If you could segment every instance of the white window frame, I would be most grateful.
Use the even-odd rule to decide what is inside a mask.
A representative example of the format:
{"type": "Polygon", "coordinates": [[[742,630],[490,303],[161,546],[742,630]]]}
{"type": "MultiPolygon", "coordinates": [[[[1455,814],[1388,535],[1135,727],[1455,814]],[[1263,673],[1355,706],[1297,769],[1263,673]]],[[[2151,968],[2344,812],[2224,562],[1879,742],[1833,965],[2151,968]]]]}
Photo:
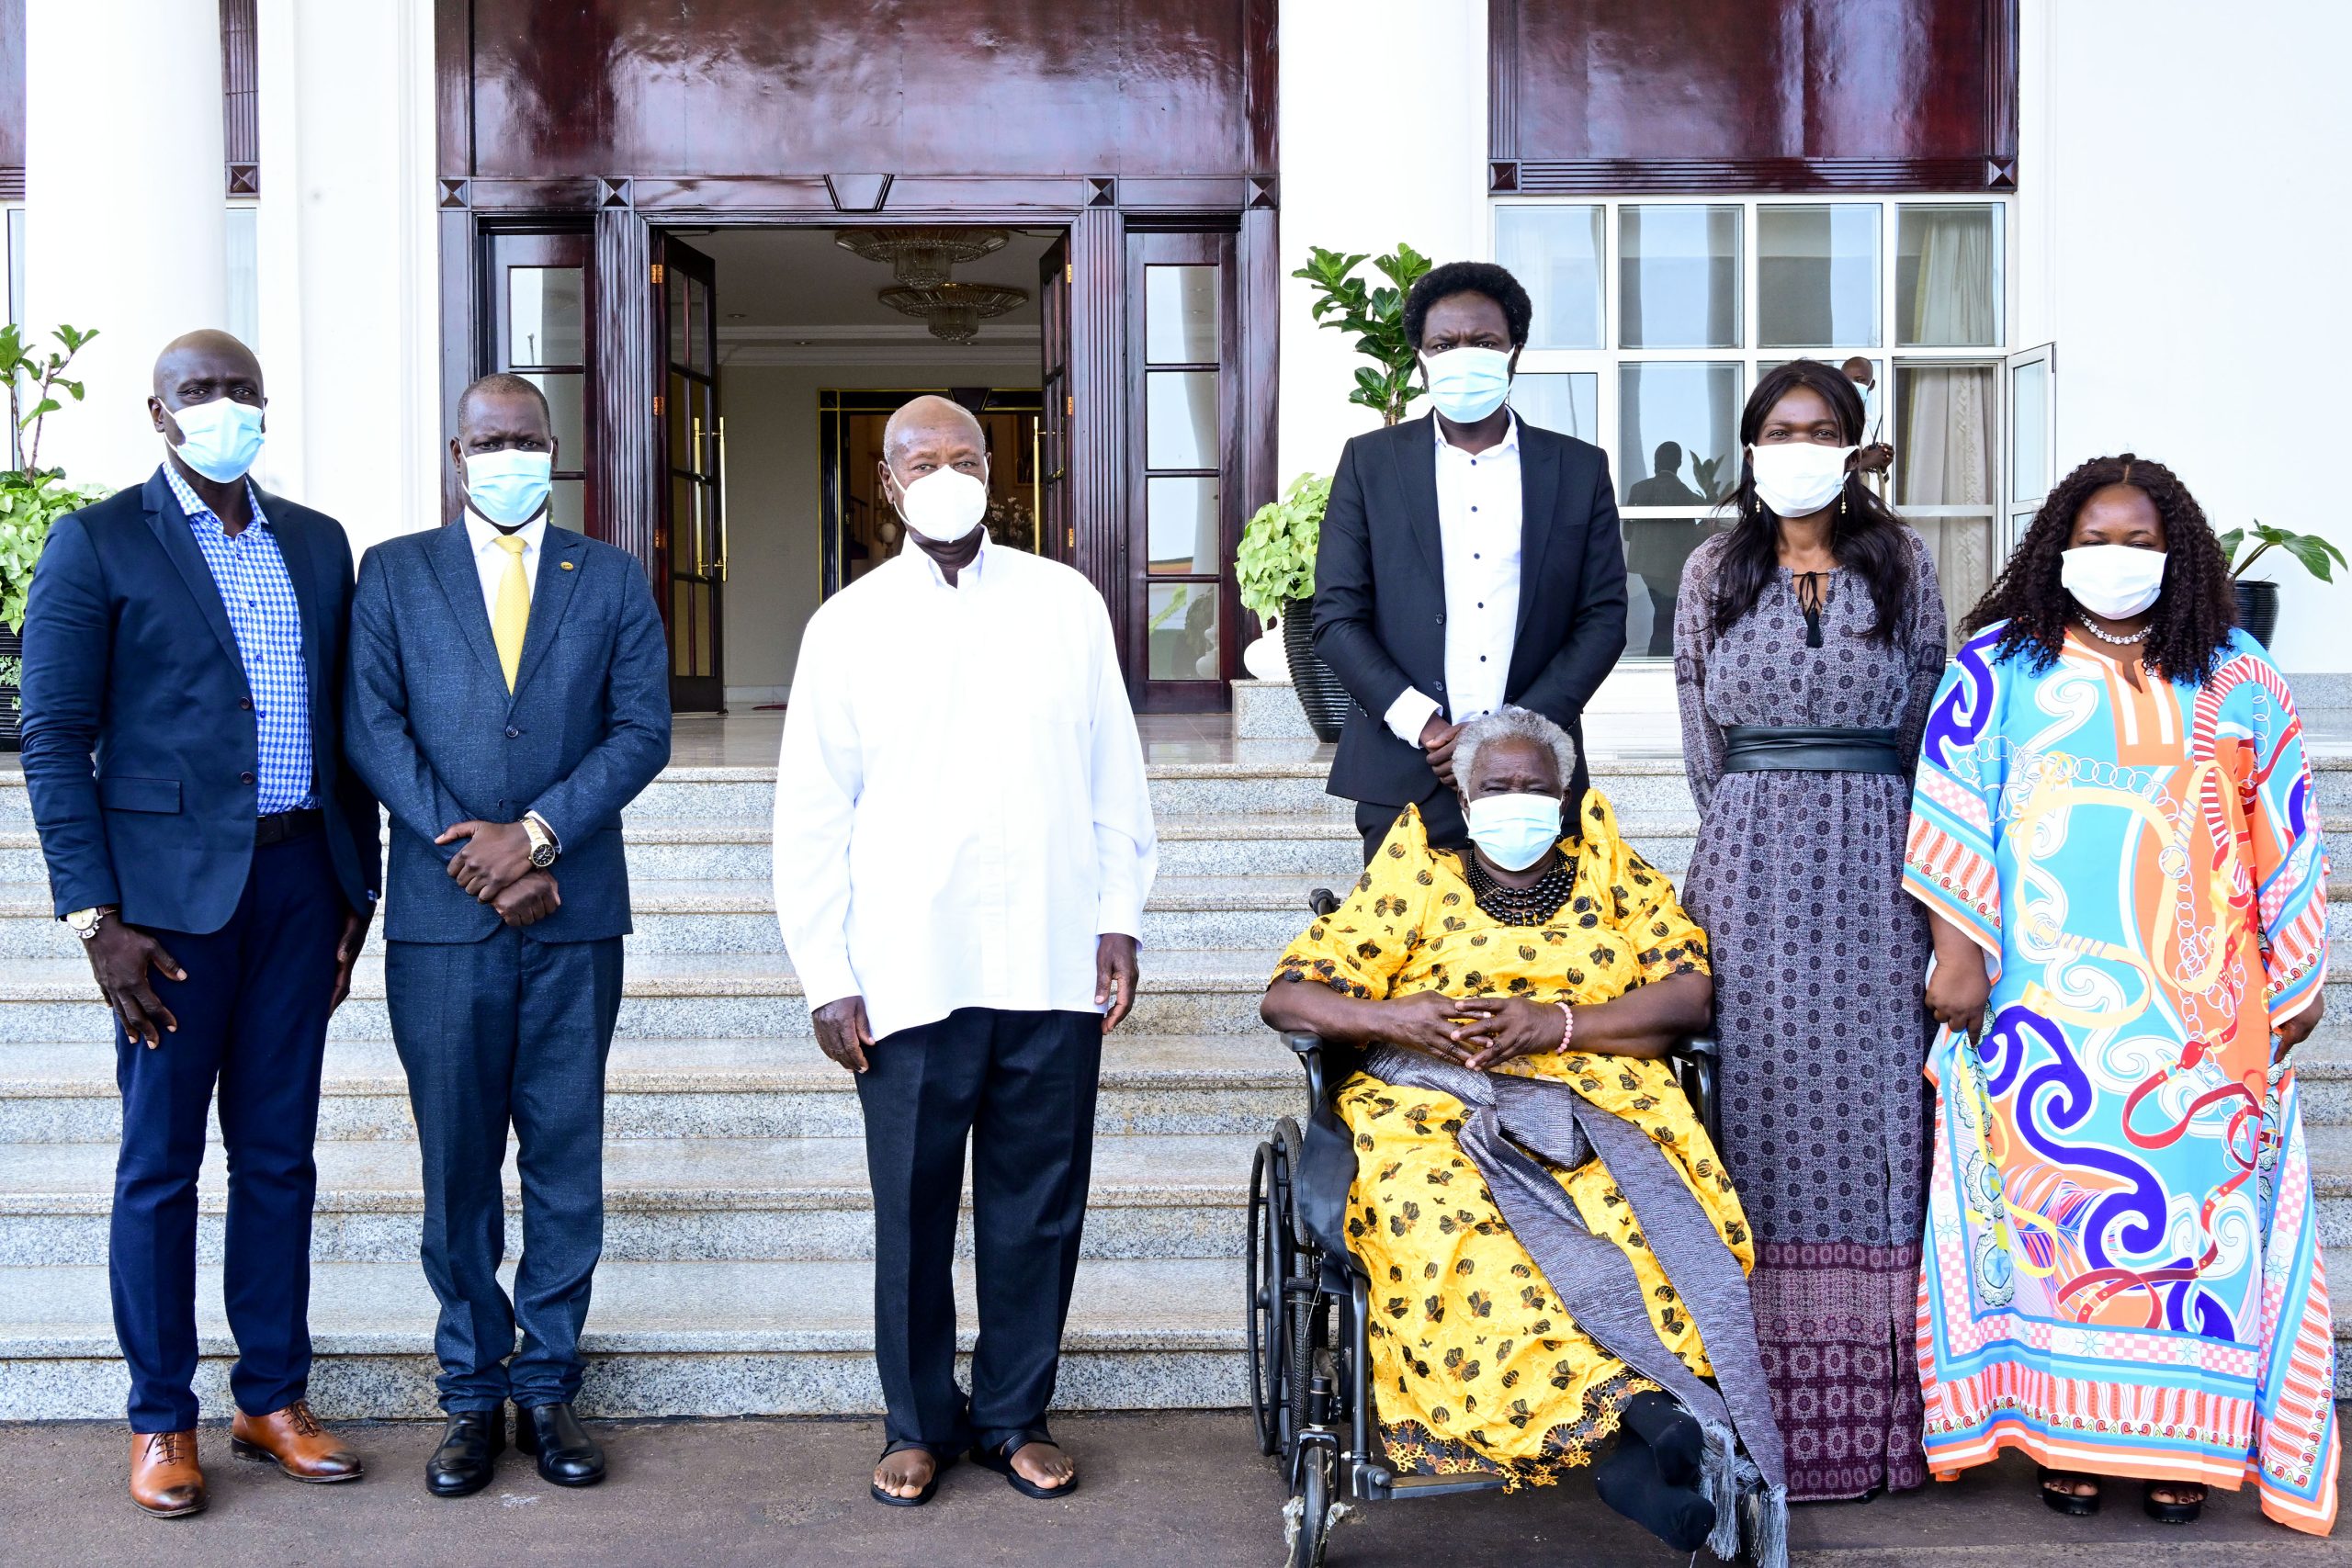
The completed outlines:
{"type": "MultiPolygon", "coordinates": [[[[2009,344],[2016,319],[2018,251],[2017,206],[2013,197],[1993,193],[1813,193],[1795,194],[1625,194],[1491,197],[1485,238],[1488,260],[1499,255],[1498,231],[1505,209],[1601,207],[1602,347],[1598,349],[1525,348],[1517,367],[1521,375],[1586,373],[1597,378],[1597,442],[1609,456],[1619,493],[1620,366],[1629,362],[1739,363],[1743,400],[1756,384],[1759,365],[1811,355],[1834,365],[1858,355],[1878,365],[1891,430],[1897,373],[1910,367],[1979,367],[1993,370],[1996,447],[1991,496],[1984,505],[1899,506],[1906,517],[1990,519],[1996,560],[2007,559],[2018,526],[2010,502],[2009,344]],[[1742,344],[1736,347],[1621,349],[1620,267],[1622,210],[1626,207],[1742,208],[1743,256],[1742,344]],[[1759,211],[1767,207],[1878,206],[1880,217],[1878,344],[1809,348],[1760,347],[1759,211]],[[2000,325],[1995,344],[1962,347],[1898,346],[1896,296],[1900,213],[1904,207],[1975,206],[2001,208],[2000,325]]],[[[1623,520],[1683,519],[1710,514],[1706,508],[1635,506],[1619,502],[1623,520]]],[[[1898,495],[1905,456],[1898,444],[1890,497],[1898,495]]],[[[1663,662],[1628,651],[1623,662],[1663,662]]]]}

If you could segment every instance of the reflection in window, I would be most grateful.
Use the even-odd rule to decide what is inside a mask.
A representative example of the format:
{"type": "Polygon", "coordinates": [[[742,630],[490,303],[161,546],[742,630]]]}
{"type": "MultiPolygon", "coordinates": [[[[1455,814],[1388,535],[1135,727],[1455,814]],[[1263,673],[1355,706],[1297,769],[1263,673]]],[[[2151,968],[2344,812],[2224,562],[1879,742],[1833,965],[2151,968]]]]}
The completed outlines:
{"type": "Polygon", "coordinates": [[[1604,347],[1602,319],[1603,264],[1603,209],[1597,206],[1521,206],[1499,209],[1496,216],[1497,259],[1529,290],[1534,310],[1528,346],[1535,349],[1604,347]]]}
{"type": "Polygon", "coordinates": [[[578,367],[584,365],[584,310],[582,268],[573,267],[512,266],[508,268],[509,363],[514,367],[537,366],[578,367]]]}
{"type": "Polygon", "coordinates": [[[1148,364],[1216,364],[1218,360],[1218,268],[1213,265],[1153,265],[1146,266],[1146,345],[1148,364]]]}
{"type": "Polygon", "coordinates": [[[1896,294],[1897,343],[1908,346],[1993,346],[2001,338],[2002,209],[1996,205],[1904,205],[1899,214],[1896,294]]]}
{"type": "Polygon", "coordinates": [[[1216,582],[1187,582],[1150,584],[1147,593],[1148,678],[1154,681],[1216,680],[1221,673],[1216,582]]]}
{"type": "Polygon", "coordinates": [[[1215,575],[1220,570],[1218,480],[1209,476],[1155,476],[1146,479],[1148,570],[1153,574],[1215,575]]]}
{"type": "Polygon", "coordinates": [[[1627,347],[1737,347],[1743,343],[1742,208],[1733,206],[1627,205],[1620,212],[1620,297],[1622,345],[1627,347]]]}
{"type": "Polygon", "coordinates": [[[1758,313],[1759,343],[1766,347],[1815,348],[1875,346],[1879,344],[1879,263],[1882,210],[1874,204],[1781,206],[1767,204],[1758,208],[1758,313]]]}
{"type": "Polygon", "coordinates": [[[1213,468],[1218,466],[1217,375],[1216,371],[1152,371],[1147,375],[1147,467],[1153,468],[1213,468]]]}
{"type": "Polygon", "coordinates": [[[1737,481],[1736,425],[1742,395],[1740,365],[1724,362],[1654,362],[1620,365],[1620,431],[1618,465],[1622,501],[1627,505],[1705,507],[1727,494],[1737,481]]]}
{"type": "Polygon", "coordinates": [[[1509,401],[1525,423],[1599,444],[1597,372],[1520,374],[1513,378],[1509,401]]]}

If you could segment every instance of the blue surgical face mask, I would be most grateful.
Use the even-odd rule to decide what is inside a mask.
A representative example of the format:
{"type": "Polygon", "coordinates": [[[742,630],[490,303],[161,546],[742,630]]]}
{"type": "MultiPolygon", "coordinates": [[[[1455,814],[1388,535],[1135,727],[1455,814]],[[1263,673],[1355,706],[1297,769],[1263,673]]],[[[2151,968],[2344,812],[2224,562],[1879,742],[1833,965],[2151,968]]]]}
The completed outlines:
{"type": "Polygon", "coordinates": [[[184,439],[175,446],[166,433],[166,444],[189,468],[217,483],[229,483],[247,474],[264,446],[263,409],[224,397],[165,412],[168,419],[176,425],[184,439]]]}
{"type": "Polygon", "coordinates": [[[1469,837],[1488,860],[1509,871],[1520,871],[1533,865],[1562,836],[1562,802],[1558,797],[1532,794],[1480,796],[1468,802],[1465,811],[1469,837]]]}
{"type": "Polygon", "coordinates": [[[503,449],[467,456],[464,466],[468,502],[485,518],[503,527],[517,527],[531,521],[547,503],[551,491],[552,453],[503,449]]]}
{"type": "Polygon", "coordinates": [[[1508,395],[1510,379],[1510,355],[1503,351],[1463,345],[1422,357],[1431,399],[1439,412],[1456,424],[1476,423],[1501,407],[1508,395]]]}

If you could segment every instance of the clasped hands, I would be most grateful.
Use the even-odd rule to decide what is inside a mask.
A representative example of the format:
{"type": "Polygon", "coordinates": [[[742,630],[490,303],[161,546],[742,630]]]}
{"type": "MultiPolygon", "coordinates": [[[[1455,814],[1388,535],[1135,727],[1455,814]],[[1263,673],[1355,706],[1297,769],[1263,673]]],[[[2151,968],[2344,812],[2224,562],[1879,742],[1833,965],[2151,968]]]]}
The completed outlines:
{"type": "Polygon", "coordinates": [[[493,823],[470,819],[449,826],[433,841],[445,846],[460,840],[466,840],[448,862],[447,874],[479,901],[492,908],[506,925],[522,929],[552,914],[562,902],[554,874],[531,863],[531,841],[521,823],[493,823]]]}
{"type": "Polygon", "coordinates": [[[1388,1002],[1379,1021],[1380,1037],[1483,1072],[1514,1059],[1558,1051],[1566,1026],[1558,1005],[1510,997],[1452,998],[1427,990],[1388,1002]]]}

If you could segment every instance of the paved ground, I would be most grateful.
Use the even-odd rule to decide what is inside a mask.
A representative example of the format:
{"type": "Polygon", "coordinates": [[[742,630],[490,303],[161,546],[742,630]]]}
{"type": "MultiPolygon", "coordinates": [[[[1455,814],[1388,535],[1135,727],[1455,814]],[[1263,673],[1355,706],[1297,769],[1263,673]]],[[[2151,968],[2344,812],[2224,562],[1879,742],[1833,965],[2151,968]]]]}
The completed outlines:
{"type": "MultiPolygon", "coordinates": [[[[660,1564],[666,1568],[787,1563],[801,1568],[958,1568],[965,1563],[1050,1564],[1057,1568],[1246,1568],[1280,1562],[1279,1488],[1238,1416],[1189,1415],[1069,1417],[1057,1425],[1085,1469],[1085,1491],[1065,1503],[1029,1502],[988,1472],[958,1465],[926,1509],[884,1510],[864,1492],[879,1427],[859,1421],[706,1421],[604,1426],[614,1472],[604,1487],[569,1494],[541,1484],[524,1458],[508,1453],[499,1485],[460,1503],[429,1498],[419,1477],[438,1429],[408,1423],[345,1428],[373,1467],[368,1481],[334,1488],[307,1488],[228,1456],[225,1431],[203,1434],[214,1499],[206,1516],[168,1523],[137,1516],[121,1492],[128,1439],[113,1426],[0,1427],[0,1562],[15,1568],[163,1562],[179,1568],[363,1564],[368,1568],[438,1568],[452,1563],[660,1564]]],[[[2090,1521],[2064,1520],[2033,1500],[2030,1468],[2013,1460],[1950,1485],[1864,1506],[1814,1506],[1796,1511],[1798,1561],[1849,1568],[1896,1565],[2181,1564],[2188,1568],[2352,1563],[2352,1534],[2320,1542],[2262,1520],[2249,1494],[2220,1496],[2196,1529],[2161,1528],[2139,1515],[2135,1493],[2090,1521]]],[[[1588,1568],[1668,1568],[1683,1561],[1605,1508],[1581,1483],[1541,1495],[1375,1506],[1335,1537],[1332,1562],[1339,1568],[1570,1563],[1588,1568]]]]}

